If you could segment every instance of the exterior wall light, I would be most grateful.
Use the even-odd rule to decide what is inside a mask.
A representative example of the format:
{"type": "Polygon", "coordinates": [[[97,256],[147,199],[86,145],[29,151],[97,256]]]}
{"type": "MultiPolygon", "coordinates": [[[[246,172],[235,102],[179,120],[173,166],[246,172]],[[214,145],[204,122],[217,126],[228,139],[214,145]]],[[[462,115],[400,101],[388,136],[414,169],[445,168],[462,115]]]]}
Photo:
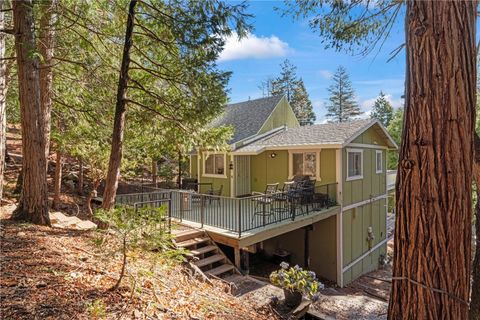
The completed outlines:
{"type": "Polygon", "coordinates": [[[272,159],[276,157],[278,155],[274,152],[273,151],[270,155],[270,156],[272,159]]]}
{"type": "Polygon", "coordinates": [[[231,161],[229,164],[229,169],[232,170],[233,170],[233,164],[231,161]]]}

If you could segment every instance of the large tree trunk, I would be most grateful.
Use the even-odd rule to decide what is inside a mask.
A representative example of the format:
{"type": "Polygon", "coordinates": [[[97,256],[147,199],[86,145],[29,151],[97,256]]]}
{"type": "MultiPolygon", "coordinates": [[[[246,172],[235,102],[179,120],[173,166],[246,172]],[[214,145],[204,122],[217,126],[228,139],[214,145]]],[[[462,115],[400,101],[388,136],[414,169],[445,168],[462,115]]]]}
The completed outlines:
{"type": "Polygon", "coordinates": [[[54,176],[54,191],[53,208],[57,211],[60,203],[61,188],[62,174],[63,157],[61,151],[57,150],[56,155],[55,175],[54,176]]]}
{"type": "Polygon", "coordinates": [[[22,133],[22,159],[23,178],[22,189],[18,206],[11,218],[30,221],[37,224],[50,225],[50,221],[48,213],[48,193],[47,186],[45,126],[44,126],[41,106],[39,72],[39,64],[38,57],[32,53],[36,46],[33,6],[32,0],[12,1],[14,22],[16,58],[17,56],[19,93],[22,133]]]}
{"type": "Polygon", "coordinates": [[[132,44],[132,39],[134,24],[135,7],[137,2],[136,0],[131,0],[129,6],[128,16],[125,37],[124,47],[118,87],[113,130],[110,157],[106,180],[105,190],[104,190],[102,207],[105,209],[110,209],[113,207],[118,186],[118,182],[120,175],[120,167],[122,158],[123,140],[126,110],[126,95],[128,80],[128,74],[130,59],[130,51],[132,44]]]}
{"type": "Polygon", "coordinates": [[[406,45],[407,59],[405,116],[396,191],[396,220],[392,285],[389,309],[389,319],[466,319],[468,315],[468,303],[470,291],[471,239],[473,135],[475,119],[476,73],[475,36],[476,20],[476,1],[432,1],[408,0],[407,5],[406,45]]]}
{"type": "MultiPolygon", "coordinates": [[[[6,70],[5,49],[6,41],[6,33],[0,31],[0,203],[3,196],[4,173],[6,153],[6,102],[7,86],[6,77],[7,79],[6,70]]],[[[5,29],[5,15],[2,10],[6,9],[6,1],[0,0],[0,29],[5,29]]]]}
{"type": "Polygon", "coordinates": [[[39,43],[39,50],[44,62],[41,64],[39,73],[40,79],[40,88],[42,112],[43,121],[45,125],[44,135],[45,135],[46,150],[45,150],[47,159],[48,159],[50,144],[51,118],[53,79],[52,65],[55,43],[55,37],[56,11],[57,0],[50,0],[41,2],[41,11],[39,43]]]}
{"type": "Polygon", "coordinates": [[[480,138],[476,133],[474,137],[475,145],[475,162],[473,168],[474,174],[474,178],[476,185],[476,191],[477,199],[475,209],[475,226],[476,234],[475,251],[475,255],[472,266],[472,273],[473,279],[470,306],[470,320],[480,320],[480,138]]]}

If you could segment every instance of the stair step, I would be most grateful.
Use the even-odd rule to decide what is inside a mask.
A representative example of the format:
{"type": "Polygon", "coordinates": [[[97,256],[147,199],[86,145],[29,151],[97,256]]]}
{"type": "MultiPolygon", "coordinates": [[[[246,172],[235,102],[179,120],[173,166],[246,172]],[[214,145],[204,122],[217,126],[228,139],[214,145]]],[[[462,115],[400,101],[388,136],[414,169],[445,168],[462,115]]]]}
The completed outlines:
{"type": "Polygon", "coordinates": [[[195,256],[207,253],[212,251],[216,251],[217,249],[217,247],[213,245],[210,245],[196,249],[190,250],[190,255],[195,256]]]}
{"type": "Polygon", "coordinates": [[[175,241],[177,242],[181,242],[194,238],[200,237],[204,235],[204,231],[202,230],[190,229],[192,230],[187,230],[181,231],[175,234],[175,241]]]}
{"type": "Polygon", "coordinates": [[[219,261],[225,260],[225,257],[221,254],[216,254],[211,256],[200,260],[195,262],[195,265],[199,267],[203,267],[219,261]]]}
{"type": "Polygon", "coordinates": [[[210,239],[206,237],[205,238],[197,237],[195,238],[180,242],[176,243],[177,247],[185,248],[203,243],[210,241],[210,239]]]}
{"type": "Polygon", "coordinates": [[[211,275],[217,276],[230,271],[234,270],[234,266],[233,266],[229,264],[224,264],[220,266],[207,271],[204,273],[211,275]]]}

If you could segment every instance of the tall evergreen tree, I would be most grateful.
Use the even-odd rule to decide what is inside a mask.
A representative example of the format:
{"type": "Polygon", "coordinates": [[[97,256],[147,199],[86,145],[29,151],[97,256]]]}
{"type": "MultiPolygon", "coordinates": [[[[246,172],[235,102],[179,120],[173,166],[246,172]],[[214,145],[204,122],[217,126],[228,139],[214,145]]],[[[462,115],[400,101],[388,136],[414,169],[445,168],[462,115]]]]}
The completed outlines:
{"type": "Polygon", "coordinates": [[[329,102],[326,106],[328,112],[325,116],[332,122],[345,122],[350,120],[354,117],[361,115],[362,113],[355,98],[355,93],[348,75],[347,71],[343,66],[339,66],[332,79],[334,83],[328,88],[330,95],[329,102]]]}
{"type": "Polygon", "coordinates": [[[297,85],[294,89],[292,97],[290,103],[296,116],[298,120],[301,125],[309,125],[313,124],[316,119],[315,113],[313,112],[313,108],[312,104],[310,100],[304,84],[303,79],[300,78],[297,83],[297,85]]]}
{"type": "Polygon", "coordinates": [[[385,94],[381,91],[379,96],[376,100],[373,107],[371,115],[371,118],[379,120],[385,127],[389,127],[388,126],[393,117],[393,108],[391,104],[386,98],[385,94]]]}
{"type": "Polygon", "coordinates": [[[296,67],[287,58],[281,65],[281,69],[280,76],[272,80],[269,79],[261,84],[261,89],[266,88],[269,92],[268,96],[279,95],[285,95],[289,102],[297,118],[301,125],[306,125],[313,124],[316,118],[313,109],[312,104],[308,96],[303,80],[298,78],[296,72],[296,67]]]}
{"type": "Polygon", "coordinates": [[[273,96],[278,95],[285,95],[290,102],[294,91],[297,86],[298,79],[296,73],[296,67],[287,59],[280,65],[281,69],[280,76],[275,79],[271,82],[271,90],[270,94],[273,96]]]}

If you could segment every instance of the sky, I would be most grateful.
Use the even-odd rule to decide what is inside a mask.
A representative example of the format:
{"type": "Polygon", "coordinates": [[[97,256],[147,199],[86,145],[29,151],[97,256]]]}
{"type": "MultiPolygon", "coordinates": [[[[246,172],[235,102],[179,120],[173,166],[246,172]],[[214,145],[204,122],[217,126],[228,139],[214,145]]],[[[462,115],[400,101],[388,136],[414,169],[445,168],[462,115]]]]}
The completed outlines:
{"type": "Polygon", "coordinates": [[[366,118],[381,90],[384,92],[395,108],[402,106],[403,102],[405,63],[405,52],[401,51],[396,57],[389,61],[390,53],[404,43],[403,16],[398,17],[393,29],[380,50],[376,50],[366,57],[336,51],[332,49],[326,49],[319,35],[310,29],[307,19],[293,21],[291,17],[281,17],[280,12],[275,11],[274,7],[283,7],[283,1],[248,1],[249,5],[247,12],[255,16],[249,20],[254,25],[254,30],[247,37],[239,41],[235,35],[229,38],[218,62],[219,68],[233,72],[229,85],[229,97],[231,103],[239,102],[262,97],[262,91],[258,88],[262,81],[270,77],[276,77],[280,72],[280,65],[286,58],[297,67],[297,75],[303,79],[319,123],[325,122],[325,104],[329,96],[327,89],[332,82],[331,76],[340,65],[344,66],[349,73],[356,95],[357,100],[366,118]]]}

